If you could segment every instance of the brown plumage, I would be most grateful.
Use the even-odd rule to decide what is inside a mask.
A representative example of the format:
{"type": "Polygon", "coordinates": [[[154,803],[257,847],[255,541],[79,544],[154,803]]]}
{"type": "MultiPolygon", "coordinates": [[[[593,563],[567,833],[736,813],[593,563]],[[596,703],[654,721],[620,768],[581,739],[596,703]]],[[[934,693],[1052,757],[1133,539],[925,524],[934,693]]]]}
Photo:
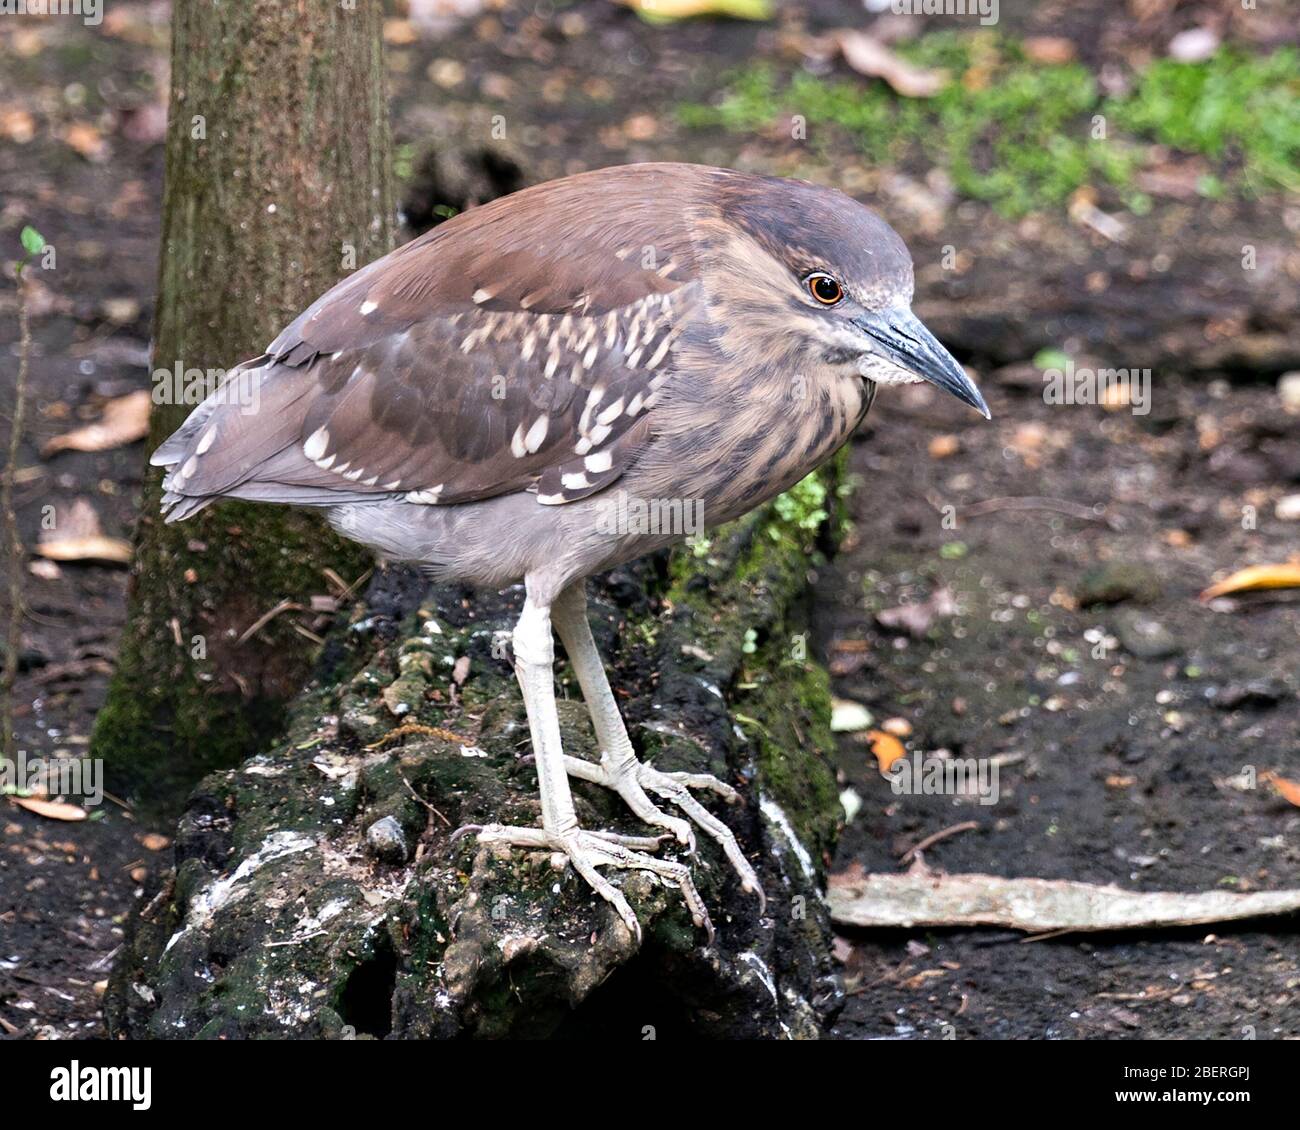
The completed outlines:
{"type": "MultiPolygon", "coordinates": [[[[166,468],[164,508],[177,521],[223,496],[323,507],[336,528],[389,557],[415,561],[436,574],[491,586],[524,578],[529,596],[516,638],[516,657],[538,758],[546,844],[564,852],[634,929],[623,897],[593,869],[603,865],[649,869],[682,888],[697,922],[708,923],[686,871],[576,826],[565,774],[593,777],[560,751],[550,679],[552,616],[580,672],[602,747],[601,771],[640,816],[690,842],[690,825],[657,809],[645,790],[671,798],[723,844],[748,888],[758,881],[727,829],[675,782],[636,761],[580,614],[581,581],[592,573],[672,541],[686,531],[628,523],[626,499],[690,503],[710,526],[731,519],[793,484],[842,445],[865,415],[878,384],[928,379],[988,414],[974,386],[910,311],[911,261],[898,236],[874,214],[838,192],[803,183],[689,165],[649,164],[603,170],[540,185],[465,213],[344,280],[319,299],[203,404],[152,458],[166,468]]],[[[480,837],[532,844],[536,830],[492,828],[480,837]]]]}

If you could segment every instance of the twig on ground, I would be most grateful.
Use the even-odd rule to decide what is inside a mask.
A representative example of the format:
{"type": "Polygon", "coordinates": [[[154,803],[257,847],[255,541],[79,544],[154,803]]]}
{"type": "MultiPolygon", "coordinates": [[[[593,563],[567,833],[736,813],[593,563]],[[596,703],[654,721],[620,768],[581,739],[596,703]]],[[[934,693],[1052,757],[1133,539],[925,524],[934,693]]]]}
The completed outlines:
{"type": "Polygon", "coordinates": [[[964,832],[978,830],[979,824],[975,821],[966,821],[943,829],[925,838],[903,853],[900,857],[900,862],[905,864],[935,844],[954,835],[964,832]]]}
{"type": "Polygon", "coordinates": [[[962,517],[971,518],[1002,511],[1046,510],[1087,521],[1099,522],[1111,528],[1116,528],[1115,518],[1103,513],[1098,513],[1094,508],[1067,500],[1038,496],[1011,496],[990,499],[961,508],[962,517]]]}
{"type": "Polygon", "coordinates": [[[1038,934],[1177,927],[1293,913],[1300,910],[1300,889],[1240,893],[1221,891],[1189,892],[1142,892],[1083,882],[1030,878],[1010,879],[981,874],[939,875],[916,867],[904,874],[832,876],[828,891],[832,920],[839,925],[878,928],[997,926],[1038,934]]]}

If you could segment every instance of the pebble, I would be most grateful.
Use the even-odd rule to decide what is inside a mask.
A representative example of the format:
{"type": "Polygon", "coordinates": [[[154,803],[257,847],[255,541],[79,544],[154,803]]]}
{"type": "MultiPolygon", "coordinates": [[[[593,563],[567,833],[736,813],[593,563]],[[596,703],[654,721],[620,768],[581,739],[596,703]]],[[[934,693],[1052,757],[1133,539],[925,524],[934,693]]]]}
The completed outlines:
{"type": "Polygon", "coordinates": [[[1133,612],[1129,612],[1118,619],[1117,634],[1121,644],[1130,654],[1142,659],[1162,659],[1178,654],[1180,650],[1179,643],[1164,625],[1149,616],[1133,612]]]}
{"type": "Polygon", "coordinates": [[[874,720],[870,711],[864,705],[849,700],[835,699],[832,702],[831,730],[835,732],[855,732],[870,728],[874,720]]]}
{"type": "Polygon", "coordinates": [[[1285,411],[1291,414],[1300,414],[1300,371],[1291,371],[1282,375],[1279,379],[1277,387],[1280,400],[1285,411]]]}
{"type": "Polygon", "coordinates": [[[397,865],[405,863],[408,857],[406,837],[400,824],[394,816],[388,815],[374,822],[366,829],[365,838],[367,851],[373,856],[384,862],[397,865]]]}
{"type": "Polygon", "coordinates": [[[1284,521],[1300,521],[1300,494],[1292,494],[1279,499],[1275,508],[1275,515],[1277,519],[1284,521]]]}

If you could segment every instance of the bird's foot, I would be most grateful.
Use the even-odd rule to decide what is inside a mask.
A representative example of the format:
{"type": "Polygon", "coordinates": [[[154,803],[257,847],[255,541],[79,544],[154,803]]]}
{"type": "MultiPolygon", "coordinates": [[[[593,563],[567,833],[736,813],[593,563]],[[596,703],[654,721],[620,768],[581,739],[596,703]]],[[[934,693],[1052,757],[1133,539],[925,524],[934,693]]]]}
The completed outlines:
{"type": "Polygon", "coordinates": [[[601,874],[598,868],[606,867],[651,872],[667,885],[680,890],[695,925],[706,930],[709,945],[713,944],[715,932],[704,904],[685,865],[657,858],[645,852],[657,850],[667,836],[637,837],[577,828],[567,833],[551,833],[544,829],[489,824],[464,826],[453,833],[452,842],[467,834],[475,834],[480,843],[496,843],[554,852],[565,857],[596,892],[611,903],[639,944],[642,936],[639,922],[621,891],[601,874]]]}
{"type": "Polygon", "coordinates": [[[706,831],[721,847],[740,878],[744,891],[758,895],[761,915],[765,909],[766,900],[755,871],[743,853],[732,830],[703,806],[691,793],[691,789],[709,790],[733,805],[741,800],[740,793],[713,775],[678,772],[661,772],[649,764],[634,760],[615,767],[605,760],[598,764],[567,756],[564,763],[570,776],[587,780],[611,789],[618,793],[639,818],[652,825],[667,828],[691,853],[696,849],[692,821],[706,831]],[[666,813],[650,798],[650,793],[671,802],[690,817],[689,821],[666,813]]]}

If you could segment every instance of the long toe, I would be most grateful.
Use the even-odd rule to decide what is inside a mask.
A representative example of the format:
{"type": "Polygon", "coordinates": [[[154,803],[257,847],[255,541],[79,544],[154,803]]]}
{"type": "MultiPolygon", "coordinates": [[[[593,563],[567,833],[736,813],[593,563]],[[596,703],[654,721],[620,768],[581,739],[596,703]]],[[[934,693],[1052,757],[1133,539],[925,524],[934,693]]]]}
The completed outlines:
{"type": "Polygon", "coordinates": [[[689,791],[687,783],[713,791],[721,796],[738,795],[721,781],[705,774],[668,774],[657,771],[652,766],[643,764],[640,768],[639,778],[645,788],[677,806],[710,835],[722,848],[733,868],[739,874],[744,891],[757,895],[760,901],[760,915],[765,911],[766,899],[755,871],[741,849],[733,830],[707,810],[689,791]]]}
{"type": "Polygon", "coordinates": [[[587,840],[596,839],[596,854],[604,853],[608,864],[622,869],[650,871],[667,884],[680,890],[695,925],[706,930],[709,944],[713,943],[715,936],[714,929],[703,900],[695,886],[689,870],[685,865],[672,861],[662,860],[633,851],[621,845],[598,839],[590,833],[579,833],[587,840]]]}
{"type": "Polygon", "coordinates": [[[489,824],[466,826],[456,831],[455,836],[476,835],[480,843],[508,844],[534,850],[545,849],[564,855],[583,879],[603,898],[610,903],[639,944],[642,937],[640,924],[621,890],[607,879],[598,869],[604,867],[646,871],[658,877],[664,884],[680,891],[696,926],[705,930],[710,946],[715,938],[714,928],[688,868],[680,863],[656,858],[646,852],[657,849],[667,837],[636,837],[607,832],[590,832],[580,829],[559,835],[542,829],[489,824]]]}

